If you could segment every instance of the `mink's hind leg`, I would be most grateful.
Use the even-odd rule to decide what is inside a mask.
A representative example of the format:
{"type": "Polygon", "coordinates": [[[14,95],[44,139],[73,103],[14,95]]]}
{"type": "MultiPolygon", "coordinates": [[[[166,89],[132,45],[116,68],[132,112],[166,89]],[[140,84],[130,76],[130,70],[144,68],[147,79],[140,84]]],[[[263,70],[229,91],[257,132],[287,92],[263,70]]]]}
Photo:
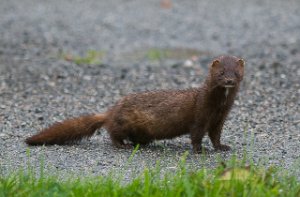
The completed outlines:
{"type": "Polygon", "coordinates": [[[128,134],[128,130],[125,125],[124,119],[120,116],[115,116],[114,112],[113,114],[108,114],[108,120],[104,126],[110,136],[111,139],[114,146],[115,146],[118,148],[128,149],[132,149],[133,148],[132,144],[128,144],[124,141],[129,139],[128,134]]]}
{"type": "Polygon", "coordinates": [[[148,134],[148,132],[143,129],[132,128],[130,132],[128,132],[128,138],[133,144],[134,145],[140,144],[141,145],[146,145],[152,142],[153,140],[152,136],[148,134]]]}
{"type": "Polygon", "coordinates": [[[130,144],[126,144],[124,143],[124,139],[118,139],[114,137],[111,137],[111,138],[113,145],[117,147],[117,148],[128,149],[132,148],[133,146],[130,144]]]}
{"type": "Polygon", "coordinates": [[[121,131],[115,131],[109,132],[110,137],[114,146],[116,146],[118,148],[129,149],[134,147],[130,144],[126,144],[125,145],[124,140],[128,139],[128,136],[126,136],[124,131],[120,130],[121,131]]]}
{"type": "Polygon", "coordinates": [[[146,138],[131,137],[129,137],[129,139],[133,144],[135,146],[139,144],[139,145],[143,145],[141,146],[147,145],[153,141],[153,140],[146,138]]]}

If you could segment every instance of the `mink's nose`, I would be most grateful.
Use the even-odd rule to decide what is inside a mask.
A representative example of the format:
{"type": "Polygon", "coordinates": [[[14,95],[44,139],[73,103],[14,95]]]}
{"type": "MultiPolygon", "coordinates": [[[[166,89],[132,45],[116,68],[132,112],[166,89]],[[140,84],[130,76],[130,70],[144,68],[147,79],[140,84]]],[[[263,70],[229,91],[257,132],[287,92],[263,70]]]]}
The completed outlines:
{"type": "Polygon", "coordinates": [[[232,79],[226,79],[225,84],[229,86],[234,86],[235,85],[235,81],[232,79]]]}

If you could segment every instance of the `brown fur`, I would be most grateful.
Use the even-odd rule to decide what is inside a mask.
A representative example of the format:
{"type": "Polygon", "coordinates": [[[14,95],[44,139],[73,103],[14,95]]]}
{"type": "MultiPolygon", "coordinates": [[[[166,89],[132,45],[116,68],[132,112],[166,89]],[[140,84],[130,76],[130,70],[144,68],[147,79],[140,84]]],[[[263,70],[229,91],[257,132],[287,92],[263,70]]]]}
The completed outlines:
{"type": "Polygon", "coordinates": [[[69,142],[80,140],[85,137],[90,137],[99,128],[103,126],[108,132],[114,145],[118,147],[128,147],[123,140],[129,140],[134,144],[147,144],[154,140],[173,138],[188,133],[191,135],[192,144],[195,151],[201,151],[201,144],[203,136],[207,133],[211,140],[213,145],[216,150],[230,150],[229,146],[220,143],[221,132],[225,120],[233,104],[240,82],[243,78],[244,73],[244,61],[232,56],[222,56],[213,61],[208,75],[202,87],[183,90],[171,90],[153,91],[134,94],[126,96],[104,114],[89,115],[67,120],[61,123],[57,123],[36,135],[26,139],[26,143],[30,145],[55,144],[63,144],[69,142]]]}

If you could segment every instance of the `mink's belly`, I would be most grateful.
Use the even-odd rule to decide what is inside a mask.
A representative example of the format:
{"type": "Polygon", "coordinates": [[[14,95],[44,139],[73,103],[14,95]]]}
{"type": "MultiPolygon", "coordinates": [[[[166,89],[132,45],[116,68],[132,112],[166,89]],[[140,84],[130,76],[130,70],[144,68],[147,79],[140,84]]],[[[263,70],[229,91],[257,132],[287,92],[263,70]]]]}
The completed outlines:
{"type": "Polygon", "coordinates": [[[131,135],[140,136],[148,136],[149,139],[161,139],[172,138],[189,132],[189,126],[191,121],[189,117],[183,115],[173,114],[166,114],[163,116],[158,116],[157,114],[153,114],[146,112],[138,111],[134,111],[136,112],[127,115],[124,124],[128,130],[130,130],[131,135]]]}

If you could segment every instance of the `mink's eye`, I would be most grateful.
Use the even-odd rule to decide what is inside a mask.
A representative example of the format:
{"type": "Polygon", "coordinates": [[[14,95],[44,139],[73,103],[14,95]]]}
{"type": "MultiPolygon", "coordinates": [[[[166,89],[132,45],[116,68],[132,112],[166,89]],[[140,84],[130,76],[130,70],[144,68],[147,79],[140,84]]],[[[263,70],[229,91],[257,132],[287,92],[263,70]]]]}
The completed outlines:
{"type": "Polygon", "coordinates": [[[223,76],[225,72],[224,71],[223,69],[220,73],[220,76],[223,76]]]}
{"type": "Polygon", "coordinates": [[[235,77],[240,78],[240,74],[237,72],[233,73],[235,74],[235,77]]]}

